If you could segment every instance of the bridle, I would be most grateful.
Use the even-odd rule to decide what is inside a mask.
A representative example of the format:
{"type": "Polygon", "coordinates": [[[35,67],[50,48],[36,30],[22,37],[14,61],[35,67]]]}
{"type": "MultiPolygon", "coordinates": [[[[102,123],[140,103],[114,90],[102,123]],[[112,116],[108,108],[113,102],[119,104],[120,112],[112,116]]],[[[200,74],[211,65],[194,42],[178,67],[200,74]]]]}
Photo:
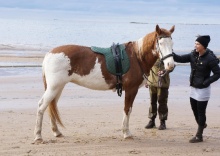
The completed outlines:
{"type": "MultiPolygon", "coordinates": [[[[160,64],[161,66],[161,62],[162,64],[164,60],[170,57],[173,57],[173,53],[163,56],[163,55],[159,46],[159,39],[164,38],[169,38],[173,39],[172,38],[171,36],[160,35],[160,36],[155,37],[157,38],[156,43],[156,50],[158,54],[159,52],[162,58],[160,58],[160,64]]],[[[163,76],[167,74],[169,72],[166,70],[164,70],[164,73],[160,75],[159,76],[158,82],[158,86],[162,86],[161,80],[163,76]]],[[[139,60],[138,63],[141,69],[144,74],[143,75],[146,80],[152,84],[154,82],[149,81],[148,78],[149,75],[146,75],[141,67],[139,60]]],[[[151,71],[155,74],[157,74],[153,72],[151,68],[151,71]]],[[[134,49],[132,50],[136,51],[134,49]]],[[[134,46],[132,47],[134,48],[134,46]]],[[[132,43],[133,45],[133,42],[132,43]]]]}
{"type": "Polygon", "coordinates": [[[160,58],[161,63],[162,62],[166,59],[173,56],[173,53],[163,56],[162,52],[161,51],[159,44],[159,39],[164,38],[171,38],[172,41],[172,37],[170,36],[160,35],[158,36],[157,37],[157,45],[156,43],[157,52],[159,52],[162,58],[160,58]]]}
{"type": "MultiPolygon", "coordinates": [[[[163,52],[162,54],[159,44],[159,40],[162,38],[171,38],[172,41],[172,37],[171,36],[159,35],[161,36],[157,36],[156,47],[157,50],[156,50],[161,56],[159,64],[160,67],[161,65],[165,59],[170,58],[168,57],[173,57],[173,53],[163,56],[163,52]]],[[[166,75],[169,71],[164,69],[163,73],[159,75],[158,76],[158,86],[161,87],[162,85],[162,80],[161,82],[162,77],[166,75]]],[[[152,84],[154,82],[149,81],[146,75],[144,74],[145,79],[152,84]]],[[[152,73],[155,75],[157,75],[157,73],[155,73],[151,68],[152,73]]]]}
{"type": "MultiPolygon", "coordinates": [[[[173,57],[173,53],[163,56],[163,55],[160,48],[159,43],[159,39],[164,38],[171,38],[172,41],[172,37],[170,36],[160,35],[158,36],[157,37],[157,42],[156,46],[157,50],[156,50],[159,54],[160,52],[160,54],[162,58],[160,58],[160,64],[162,64],[164,60],[170,57],[173,57]]],[[[168,71],[166,70],[164,70],[164,73],[158,76],[160,77],[158,78],[162,77],[167,74],[168,71]]]]}

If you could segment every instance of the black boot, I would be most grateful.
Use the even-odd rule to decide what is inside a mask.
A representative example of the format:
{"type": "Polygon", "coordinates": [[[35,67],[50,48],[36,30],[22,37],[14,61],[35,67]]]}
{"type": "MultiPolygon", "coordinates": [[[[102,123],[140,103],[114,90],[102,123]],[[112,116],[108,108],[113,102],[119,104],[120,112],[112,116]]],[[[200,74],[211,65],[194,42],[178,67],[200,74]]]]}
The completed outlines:
{"type": "Polygon", "coordinates": [[[190,143],[194,143],[203,142],[203,138],[202,133],[203,135],[204,126],[198,126],[198,128],[196,136],[189,140],[190,143]]]}
{"type": "Polygon", "coordinates": [[[158,128],[158,130],[165,130],[166,128],[165,120],[161,120],[160,125],[158,128]]]}
{"type": "Polygon", "coordinates": [[[146,129],[150,129],[156,127],[155,123],[155,119],[151,119],[147,125],[145,127],[146,129]]]}

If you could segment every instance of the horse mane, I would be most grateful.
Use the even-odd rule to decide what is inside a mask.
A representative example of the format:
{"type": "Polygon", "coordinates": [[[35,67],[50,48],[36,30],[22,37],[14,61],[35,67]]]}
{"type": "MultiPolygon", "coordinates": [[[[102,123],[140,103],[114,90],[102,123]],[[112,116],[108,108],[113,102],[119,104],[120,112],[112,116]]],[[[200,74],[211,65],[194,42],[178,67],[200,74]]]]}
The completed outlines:
{"type": "Polygon", "coordinates": [[[136,49],[135,51],[139,60],[144,60],[147,54],[148,56],[151,53],[153,53],[154,56],[159,57],[154,51],[151,50],[155,49],[156,44],[156,40],[157,34],[156,32],[152,32],[148,34],[145,37],[141,38],[135,42],[136,44],[136,49]]]}
{"type": "Polygon", "coordinates": [[[151,68],[156,61],[159,57],[159,53],[157,51],[157,47],[156,49],[157,43],[157,38],[160,36],[171,36],[171,31],[167,31],[166,29],[160,28],[158,29],[157,29],[153,32],[149,33],[142,38],[141,38],[134,42],[132,43],[134,44],[133,47],[136,54],[136,56],[140,63],[142,67],[141,68],[146,72],[144,73],[148,75],[151,68]]]}
{"type": "Polygon", "coordinates": [[[136,51],[135,49],[138,58],[141,60],[146,59],[146,56],[151,57],[153,56],[149,54],[151,53],[157,58],[159,58],[159,56],[157,52],[153,50],[156,48],[157,36],[171,36],[171,32],[165,29],[161,28],[160,29],[160,34],[159,34],[155,31],[150,33],[136,41],[136,51]]]}

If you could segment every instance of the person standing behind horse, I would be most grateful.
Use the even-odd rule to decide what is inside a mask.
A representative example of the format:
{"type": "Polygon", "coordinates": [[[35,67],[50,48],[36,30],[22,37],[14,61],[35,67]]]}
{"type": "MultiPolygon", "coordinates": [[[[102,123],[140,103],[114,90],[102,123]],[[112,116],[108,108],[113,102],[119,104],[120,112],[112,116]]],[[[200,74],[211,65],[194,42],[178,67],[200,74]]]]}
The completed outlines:
{"type": "Polygon", "coordinates": [[[164,130],[166,129],[166,125],[165,121],[167,120],[168,114],[168,108],[167,104],[168,100],[168,91],[170,83],[170,80],[169,73],[165,74],[164,76],[160,76],[164,70],[164,66],[162,62],[158,59],[152,68],[150,72],[150,74],[148,78],[148,81],[145,86],[148,87],[149,87],[150,97],[150,103],[149,112],[148,116],[150,119],[149,123],[144,127],[147,129],[153,128],[156,126],[155,121],[155,119],[157,115],[157,111],[158,111],[160,122],[160,126],[157,128],[160,130],[164,130]],[[157,104],[158,102],[159,106],[157,108],[157,104]]]}
{"type": "Polygon", "coordinates": [[[207,48],[210,41],[210,36],[208,35],[204,35],[206,36],[200,36],[196,39],[195,44],[195,48],[192,52],[188,54],[182,55],[181,56],[174,53],[173,52],[174,61],[177,62],[183,63],[187,63],[189,62],[191,66],[190,83],[191,89],[190,96],[190,100],[191,106],[196,122],[198,125],[197,133],[196,134],[193,138],[188,141],[191,143],[195,143],[202,142],[203,140],[203,130],[207,127],[206,120],[206,109],[210,96],[211,92],[211,88],[210,84],[219,79],[220,77],[219,59],[215,56],[211,50],[207,48]],[[210,76],[212,71],[212,76],[210,76]]]}

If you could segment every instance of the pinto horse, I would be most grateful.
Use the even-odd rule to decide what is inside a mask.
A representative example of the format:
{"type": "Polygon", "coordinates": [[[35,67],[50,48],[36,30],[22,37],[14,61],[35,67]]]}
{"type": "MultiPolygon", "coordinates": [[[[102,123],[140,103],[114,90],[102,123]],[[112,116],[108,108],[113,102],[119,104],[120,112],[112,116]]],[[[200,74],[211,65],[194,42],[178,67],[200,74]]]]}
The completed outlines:
{"type": "MultiPolygon", "coordinates": [[[[43,117],[45,110],[48,108],[53,134],[57,137],[62,136],[62,134],[58,129],[57,123],[63,126],[62,122],[59,115],[57,105],[58,100],[64,87],[69,81],[84,87],[96,90],[115,90],[116,86],[116,76],[108,72],[107,69],[104,56],[93,52],[90,47],[75,45],[64,45],[53,49],[45,55],[42,67],[43,71],[43,79],[45,87],[45,91],[41,99],[38,104],[37,115],[35,130],[35,144],[43,141],[41,134],[43,117]]],[[[132,136],[129,130],[129,120],[132,109],[133,103],[139,88],[146,82],[146,76],[149,75],[150,70],[159,57],[164,63],[166,71],[174,69],[174,61],[172,55],[172,50],[173,44],[171,36],[175,28],[173,25],[170,30],[163,29],[156,25],[155,31],[150,33],[136,41],[124,43],[124,45],[130,61],[130,68],[126,73],[122,75],[122,85],[125,92],[124,109],[124,113],[122,127],[124,138],[128,138],[132,136]]]]}

